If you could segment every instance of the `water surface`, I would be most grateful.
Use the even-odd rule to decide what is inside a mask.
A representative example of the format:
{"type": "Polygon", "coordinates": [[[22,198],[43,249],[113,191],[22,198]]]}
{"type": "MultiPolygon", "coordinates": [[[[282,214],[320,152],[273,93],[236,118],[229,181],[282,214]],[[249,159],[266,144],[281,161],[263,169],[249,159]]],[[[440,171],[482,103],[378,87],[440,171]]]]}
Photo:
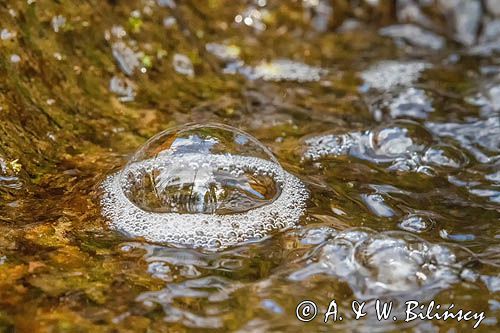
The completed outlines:
{"type": "Polygon", "coordinates": [[[433,332],[471,331],[471,322],[425,321],[380,323],[371,316],[355,322],[349,313],[342,322],[325,324],[320,317],[304,325],[295,318],[295,306],[304,299],[314,300],[323,312],[333,298],[341,308],[349,309],[352,299],[372,303],[378,298],[399,303],[412,299],[439,302],[487,314],[478,331],[498,331],[500,276],[500,108],[499,7],[495,1],[210,1],[204,2],[159,0],[58,2],[38,1],[0,1],[0,330],[7,332],[209,332],[213,331],[270,332],[332,331],[433,332]],[[100,206],[102,180],[125,165],[136,149],[157,132],[186,122],[228,124],[245,130],[270,148],[285,170],[300,178],[311,192],[306,211],[297,228],[272,233],[268,238],[213,252],[127,238],[109,228],[100,206]]]}

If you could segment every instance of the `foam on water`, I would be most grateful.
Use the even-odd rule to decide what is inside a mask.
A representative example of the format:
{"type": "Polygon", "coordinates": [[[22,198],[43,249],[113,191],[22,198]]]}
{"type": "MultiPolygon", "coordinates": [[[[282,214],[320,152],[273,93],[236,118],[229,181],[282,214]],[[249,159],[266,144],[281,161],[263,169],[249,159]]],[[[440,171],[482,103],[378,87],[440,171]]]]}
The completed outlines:
{"type": "Polygon", "coordinates": [[[111,227],[132,237],[142,237],[152,242],[173,243],[197,247],[223,247],[266,236],[270,231],[295,226],[304,211],[307,191],[299,179],[284,171],[268,150],[254,139],[235,129],[209,125],[205,126],[193,126],[161,133],[146,144],[123,170],[108,177],[103,184],[104,193],[101,204],[104,216],[109,219],[111,227]]]}
{"type": "Polygon", "coordinates": [[[467,156],[459,149],[452,145],[438,142],[427,129],[414,121],[404,120],[397,120],[387,125],[364,131],[339,134],[327,134],[309,138],[304,141],[306,148],[303,154],[305,160],[317,161],[324,158],[347,155],[379,164],[387,165],[388,170],[420,172],[431,175],[440,171],[444,172],[462,168],[469,162],[467,156]]]}
{"type": "Polygon", "coordinates": [[[422,71],[432,66],[431,65],[423,62],[419,62],[415,61],[411,62],[383,61],[378,63],[361,73],[361,77],[369,87],[380,90],[388,90],[393,89],[398,86],[408,87],[419,78],[422,71]]]}
{"type": "Polygon", "coordinates": [[[276,82],[283,81],[310,82],[319,81],[328,71],[322,68],[308,65],[303,63],[286,59],[278,59],[270,62],[263,61],[255,66],[246,65],[241,61],[229,63],[224,70],[224,73],[229,74],[234,74],[238,73],[250,80],[257,80],[272,81],[276,82]]]}

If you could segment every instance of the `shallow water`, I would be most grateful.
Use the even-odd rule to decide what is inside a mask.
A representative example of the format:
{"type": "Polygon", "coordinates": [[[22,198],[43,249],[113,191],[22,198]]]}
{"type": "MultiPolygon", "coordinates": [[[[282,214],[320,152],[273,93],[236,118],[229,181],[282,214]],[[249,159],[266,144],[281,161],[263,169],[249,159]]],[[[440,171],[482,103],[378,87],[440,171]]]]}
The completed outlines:
{"type": "Polygon", "coordinates": [[[428,332],[470,331],[474,321],[378,321],[372,313],[357,321],[349,310],[352,300],[365,301],[370,308],[377,298],[395,303],[394,314],[403,319],[401,303],[414,299],[486,313],[478,332],[498,332],[500,308],[500,83],[499,8],[495,1],[383,1],[293,1],[209,1],[203,4],[190,1],[149,0],[66,3],[41,0],[0,2],[0,231],[0,332],[197,332],[202,331],[281,332],[285,331],[428,332]],[[269,148],[286,171],[300,178],[310,192],[307,207],[296,228],[266,232],[263,239],[250,239],[219,251],[188,248],[127,237],[114,230],[101,210],[102,182],[126,165],[136,150],[158,131],[186,123],[219,122],[243,129],[269,148]],[[334,298],[345,313],[343,321],[324,323],[321,315],[305,324],[295,317],[296,306],[305,299],[314,301],[322,314],[334,298]]]}

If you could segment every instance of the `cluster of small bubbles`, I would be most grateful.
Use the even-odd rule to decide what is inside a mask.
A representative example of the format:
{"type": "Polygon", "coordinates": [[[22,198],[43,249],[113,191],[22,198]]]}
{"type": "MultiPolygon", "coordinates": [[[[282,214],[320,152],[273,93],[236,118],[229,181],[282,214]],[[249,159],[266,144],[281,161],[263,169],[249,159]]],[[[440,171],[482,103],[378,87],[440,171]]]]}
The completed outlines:
{"type": "Polygon", "coordinates": [[[317,67],[311,66],[298,62],[286,59],[279,59],[271,62],[262,62],[255,66],[251,66],[245,65],[243,61],[233,61],[227,64],[227,65],[224,69],[224,74],[240,74],[251,80],[277,81],[275,82],[284,81],[311,82],[320,80],[322,76],[326,74],[327,70],[317,67]]]}
{"type": "Polygon", "coordinates": [[[423,62],[409,62],[387,61],[382,61],[361,73],[362,78],[368,86],[368,88],[372,88],[385,91],[393,89],[399,86],[407,87],[419,79],[420,76],[423,71],[431,67],[431,65],[423,62]]]}
{"type": "Polygon", "coordinates": [[[365,131],[340,134],[327,134],[305,139],[304,142],[306,147],[303,156],[304,160],[318,161],[325,157],[347,155],[375,163],[388,165],[388,170],[399,171],[409,171],[433,174],[432,169],[442,170],[460,169],[468,162],[467,158],[461,151],[450,145],[435,143],[432,134],[416,122],[408,120],[396,120],[390,124],[365,131]]]}
{"type": "Polygon", "coordinates": [[[103,212],[110,220],[113,227],[131,236],[145,238],[149,241],[175,243],[196,247],[223,247],[245,241],[251,238],[262,238],[270,231],[294,226],[304,211],[307,192],[302,183],[295,177],[284,171],[270,152],[255,139],[236,129],[220,125],[191,125],[162,132],[151,139],[138,151],[122,171],[109,177],[104,183],[105,194],[102,200],[103,212]]]}
{"type": "Polygon", "coordinates": [[[361,299],[384,296],[398,296],[411,295],[416,292],[426,294],[431,296],[455,283],[459,282],[468,265],[475,260],[472,253],[462,247],[440,244],[433,244],[407,232],[399,232],[391,231],[378,233],[365,229],[348,229],[337,234],[316,246],[304,259],[305,266],[289,275],[289,280],[304,280],[318,274],[324,274],[334,276],[348,283],[356,296],[361,299]]]}
{"type": "MultiPolygon", "coordinates": [[[[469,158],[462,150],[449,143],[442,143],[436,140],[426,128],[413,121],[407,120],[397,120],[389,124],[367,131],[338,134],[327,134],[304,139],[305,148],[303,154],[303,160],[317,162],[326,158],[347,155],[379,164],[385,165],[388,171],[413,172],[422,173],[431,176],[453,170],[462,170],[469,162],[469,158]]],[[[489,138],[489,142],[494,142],[496,138],[489,138]]]]}
{"type": "Polygon", "coordinates": [[[362,134],[355,132],[356,133],[341,134],[337,135],[331,134],[320,136],[312,137],[305,140],[305,143],[308,148],[304,153],[304,158],[312,160],[317,160],[323,157],[330,156],[336,156],[348,154],[351,147],[357,143],[362,134]]]}
{"type": "Polygon", "coordinates": [[[191,61],[187,56],[182,54],[176,53],[173,57],[172,64],[177,73],[191,77],[195,76],[194,75],[194,69],[193,65],[191,61]]]}

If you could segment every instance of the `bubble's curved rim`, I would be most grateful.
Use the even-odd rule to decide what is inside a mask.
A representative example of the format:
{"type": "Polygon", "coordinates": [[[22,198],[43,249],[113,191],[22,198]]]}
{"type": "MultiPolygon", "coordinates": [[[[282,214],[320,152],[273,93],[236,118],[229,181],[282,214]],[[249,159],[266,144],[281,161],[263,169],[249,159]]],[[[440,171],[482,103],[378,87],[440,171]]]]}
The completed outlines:
{"type": "Polygon", "coordinates": [[[255,165],[264,166],[272,171],[282,182],[281,194],[272,202],[267,205],[257,207],[245,212],[225,215],[195,213],[191,214],[147,212],[138,207],[127,198],[121,188],[121,171],[107,177],[102,186],[104,192],[101,201],[103,215],[109,219],[112,228],[132,238],[141,237],[149,241],[157,243],[170,243],[190,247],[217,248],[223,248],[251,240],[264,238],[270,231],[274,230],[291,228],[297,224],[305,209],[308,192],[304,184],[296,177],[282,169],[279,164],[260,158],[226,154],[228,155],[206,155],[221,158],[232,157],[249,166],[255,165]]]}
{"type": "MultiPolygon", "coordinates": [[[[281,168],[280,164],[274,155],[272,151],[260,142],[250,134],[242,130],[225,124],[214,122],[210,122],[202,124],[191,122],[173,126],[166,129],[156,134],[150,138],[144,143],[142,147],[148,146],[159,137],[164,135],[170,132],[177,132],[181,133],[195,129],[202,128],[215,128],[222,129],[226,130],[230,132],[235,132],[246,137],[253,143],[264,151],[272,161],[276,164],[281,168]]],[[[131,156],[130,161],[134,160],[140,156],[140,150],[131,156]]]]}

